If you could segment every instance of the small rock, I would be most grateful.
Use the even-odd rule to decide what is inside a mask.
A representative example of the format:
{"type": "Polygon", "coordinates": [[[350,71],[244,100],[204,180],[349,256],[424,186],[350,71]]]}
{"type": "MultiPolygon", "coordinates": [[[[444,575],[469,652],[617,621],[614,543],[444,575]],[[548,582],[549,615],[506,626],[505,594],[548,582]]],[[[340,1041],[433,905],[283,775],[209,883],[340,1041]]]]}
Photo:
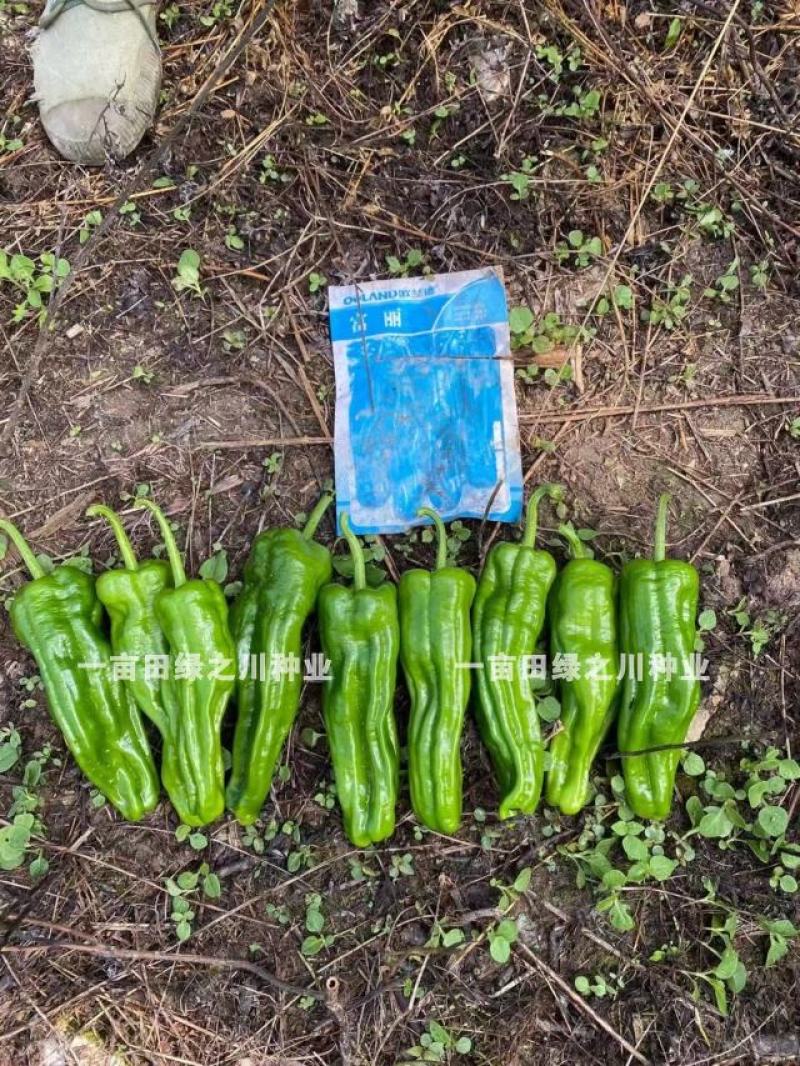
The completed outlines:
{"type": "Polygon", "coordinates": [[[473,54],[469,60],[478,86],[481,91],[490,101],[509,96],[511,92],[511,81],[508,60],[508,45],[502,45],[473,54]]]}

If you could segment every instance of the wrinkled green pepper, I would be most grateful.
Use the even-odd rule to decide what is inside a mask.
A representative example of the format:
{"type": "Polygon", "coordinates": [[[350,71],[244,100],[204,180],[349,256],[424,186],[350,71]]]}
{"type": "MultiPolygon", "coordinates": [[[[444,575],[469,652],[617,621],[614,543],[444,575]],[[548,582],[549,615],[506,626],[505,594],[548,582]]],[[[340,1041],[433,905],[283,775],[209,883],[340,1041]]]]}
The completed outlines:
{"type": "Polygon", "coordinates": [[[190,761],[190,752],[179,738],[179,721],[181,713],[169,667],[169,646],[157,618],[156,603],[162,593],[173,588],[173,578],[169,561],[158,559],[138,560],[117,513],[102,504],[94,504],[86,511],[87,517],[104,517],[111,527],[125,568],[106,571],[96,579],[97,594],[111,621],[111,643],[114,654],[130,659],[130,679],[123,680],[141,711],[155,724],[162,738],[161,776],[164,787],[181,821],[191,825],[199,825],[198,796],[194,781],[196,772],[190,761]]]}
{"type": "Polygon", "coordinates": [[[389,582],[374,588],[367,586],[363,549],[350,529],[347,513],[341,515],[341,528],[347,540],[355,567],[352,587],[329,583],[321,589],[317,606],[323,655],[330,661],[331,679],[323,686],[323,710],[338,797],[348,838],[357,847],[365,847],[389,837],[394,830],[399,771],[399,755],[394,703],[399,637],[396,588],[389,582]]]}
{"type": "Polygon", "coordinates": [[[438,832],[448,834],[456,832],[460,825],[462,805],[462,773],[460,742],[470,690],[470,665],[472,647],[470,609],[475,594],[476,582],[467,570],[447,566],[447,540],[444,525],[435,511],[423,507],[417,514],[433,519],[437,529],[438,544],[436,570],[411,569],[402,574],[399,584],[400,656],[411,700],[408,736],[408,759],[411,800],[415,814],[423,824],[438,832]]]}
{"type": "Polygon", "coordinates": [[[226,706],[234,688],[236,675],[236,651],[228,626],[228,608],[223,591],[215,580],[188,579],[168,520],[152,501],[143,498],[137,504],[153,513],[159,525],[170,564],[173,586],[160,591],[155,598],[155,613],[170,652],[171,682],[177,711],[170,741],[175,746],[182,786],[189,808],[179,813],[186,825],[197,826],[208,824],[221,815],[225,807],[224,772],[220,732],[226,706]]]}
{"type": "Polygon", "coordinates": [[[302,531],[282,527],[265,531],[255,538],[244,570],[243,587],[231,611],[231,631],[236,645],[239,670],[236,693],[238,709],[232,756],[232,773],[227,790],[227,804],[241,824],[252,824],[258,817],[271,785],[275,767],[298,711],[302,682],[299,668],[303,626],[313,610],[321,587],[332,579],[330,551],[312,539],[332,497],[326,494],[320,499],[302,531]]]}
{"type": "Polygon", "coordinates": [[[664,819],[670,812],[676,769],[682,754],[681,747],[700,701],[700,684],[695,674],[694,656],[699,585],[697,569],[685,562],[666,558],[666,529],[669,495],[662,495],[659,500],[652,559],[636,559],[624,565],[620,576],[619,607],[620,651],[625,656],[618,725],[618,737],[628,804],[639,818],[664,819]],[[647,750],[670,745],[669,750],[647,750]]]}
{"type": "Polygon", "coordinates": [[[539,722],[530,679],[524,675],[525,659],[533,655],[544,623],[547,598],[556,573],[556,564],[551,554],[534,548],[539,504],[544,496],[560,498],[561,486],[543,485],[533,493],[528,504],[524,534],[521,543],[501,542],[491,550],[479,580],[472,611],[474,658],[479,665],[476,683],[476,716],[482,739],[489,751],[502,794],[499,810],[500,818],[532,813],[537,806],[542,787],[544,756],[539,722]]]}
{"type": "Polygon", "coordinates": [[[47,575],[19,531],[9,521],[1,520],[0,529],[11,539],[33,580],[17,592],[9,609],[15,635],[35,658],[46,696],[49,712],[82,772],[128,821],[136,821],[156,806],[159,798],[158,776],[137,707],[122,683],[114,678],[111,667],[111,648],[101,629],[102,607],[96,594],[94,577],[74,567],[62,564],[47,575]]]}
{"type": "Polygon", "coordinates": [[[548,608],[551,656],[562,655],[561,676],[556,682],[561,702],[561,727],[549,745],[551,762],[546,781],[546,801],[566,815],[577,814],[589,799],[591,765],[615,715],[619,660],[616,613],[616,580],[613,571],[606,565],[588,556],[585,546],[571,526],[560,526],[559,531],[569,543],[572,557],[557,575],[550,596],[548,608]]]}

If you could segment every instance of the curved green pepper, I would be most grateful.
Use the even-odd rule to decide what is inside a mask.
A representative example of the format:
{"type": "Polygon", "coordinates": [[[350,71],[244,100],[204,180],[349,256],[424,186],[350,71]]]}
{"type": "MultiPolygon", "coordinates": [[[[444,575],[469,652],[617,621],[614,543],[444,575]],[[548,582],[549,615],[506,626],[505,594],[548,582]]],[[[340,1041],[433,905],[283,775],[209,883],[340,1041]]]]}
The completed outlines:
{"type": "Polygon", "coordinates": [[[588,556],[585,546],[571,526],[560,526],[559,531],[569,542],[572,558],[558,573],[551,591],[548,609],[551,655],[574,656],[575,672],[565,659],[562,676],[557,682],[561,704],[561,728],[549,745],[551,763],[546,782],[546,802],[568,815],[577,814],[589,799],[591,765],[614,717],[619,665],[616,612],[616,581],[613,571],[606,565],[588,556]]]}
{"type": "Polygon", "coordinates": [[[420,821],[433,830],[447,834],[456,832],[460,824],[462,804],[462,772],[460,742],[470,690],[469,666],[472,648],[470,610],[477,583],[467,570],[447,566],[447,541],[443,522],[435,511],[423,507],[417,514],[433,519],[437,529],[438,547],[435,571],[412,569],[403,573],[399,583],[400,655],[411,699],[408,739],[409,780],[412,806],[420,821]]]}
{"type": "Polygon", "coordinates": [[[189,808],[179,813],[187,825],[198,826],[213,822],[224,810],[224,771],[220,733],[224,713],[235,684],[236,651],[228,626],[228,606],[219,584],[212,580],[188,579],[169,523],[159,508],[151,500],[141,499],[136,503],[153,513],[159,525],[169,559],[174,587],[162,590],[155,598],[155,612],[171,654],[171,682],[178,710],[170,740],[175,747],[189,808]]]}
{"type": "Polygon", "coordinates": [[[314,608],[320,588],[332,579],[331,552],[313,540],[318,525],[333,497],[326,494],[320,499],[302,531],[285,528],[266,530],[254,540],[244,571],[243,587],[230,613],[231,631],[236,645],[239,670],[236,694],[238,713],[232,752],[232,774],[227,789],[227,804],[242,825],[252,824],[258,817],[270,788],[275,767],[298,711],[302,682],[300,670],[294,669],[290,658],[299,666],[303,626],[314,608]]]}
{"type": "Polygon", "coordinates": [[[662,495],[659,500],[652,560],[636,559],[624,565],[620,577],[620,651],[626,657],[617,730],[628,804],[639,818],[664,819],[670,812],[676,769],[682,754],[681,746],[700,701],[700,683],[694,675],[694,654],[699,586],[698,571],[688,563],[665,558],[666,530],[669,495],[662,495]],[[665,745],[672,745],[672,749],[627,755],[665,745]]]}
{"type": "Polygon", "coordinates": [[[363,549],[350,528],[347,514],[341,514],[341,528],[347,540],[354,562],[354,579],[352,588],[330,583],[321,589],[317,605],[322,649],[331,666],[331,679],[323,687],[323,710],[333,766],[336,789],[348,838],[357,847],[365,847],[389,837],[394,830],[399,771],[399,756],[394,704],[399,638],[396,588],[387,582],[375,588],[367,587],[363,549]]]}
{"type": "Polygon", "coordinates": [[[533,493],[528,505],[524,535],[521,543],[501,542],[491,550],[479,581],[472,610],[474,658],[478,661],[476,715],[481,736],[489,751],[502,793],[499,814],[501,818],[532,813],[538,804],[543,780],[543,749],[537,711],[530,681],[523,673],[524,659],[533,655],[544,623],[547,597],[556,573],[556,564],[551,554],[534,548],[539,504],[544,496],[560,498],[561,486],[543,485],[533,493]],[[506,659],[507,670],[498,669],[506,659]]]}
{"type": "Polygon", "coordinates": [[[47,575],[19,531],[8,521],[0,519],[0,529],[8,535],[34,580],[17,592],[9,609],[15,635],[35,658],[46,696],[49,712],[82,772],[108,799],[125,818],[135,822],[157,805],[159,797],[158,777],[139,713],[128,691],[113,676],[111,668],[111,648],[101,629],[102,608],[96,594],[94,578],[73,566],[61,565],[47,575]]]}
{"type": "Polygon", "coordinates": [[[162,738],[161,778],[167,793],[182,823],[198,825],[198,795],[194,780],[196,775],[187,750],[178,739],[178,725],[181,713],[169,667],[169,645],[157,618],[156,605],[158,597],[165,591],[174,587],[170,562],[158,559],[138,560],[117,513],[102,504],[94,504],[86,511],[87,517],[104,517],[112,528],[124,566],[99,575],[96,584],[98,597],[108,613],[111,624],[111,643],[114,654],[130,658],[132,677],[124,681],[141,711],[155,724],[162,738]]]}

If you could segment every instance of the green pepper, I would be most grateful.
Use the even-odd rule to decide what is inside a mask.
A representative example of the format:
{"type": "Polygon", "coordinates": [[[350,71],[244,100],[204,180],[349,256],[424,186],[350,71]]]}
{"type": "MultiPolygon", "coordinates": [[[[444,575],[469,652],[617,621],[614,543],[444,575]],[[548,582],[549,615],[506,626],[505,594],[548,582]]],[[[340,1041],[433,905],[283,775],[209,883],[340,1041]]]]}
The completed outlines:
{"type": "Polygon", "coordinates": [[[8,521],[0,520],[0,529],[11,539],[33,580],[16,593],[9,610],[14,633],[36,660],[52,720],[61,732],[80,769],[126,819],[136,821],[158,804],[160,784],[141,719],[133,699],[120,681],[114,678],[111,666],[111,648],[101,629],[102,607],[96,595],[94,578],[73,566],[61,565],[47,575],[19,531],[8,521]]]}
{"type": "Polygon", "coordinates": [[[669,496],[665,494],[659,499],[652,559],[636,559],[624,565],[620,577],[620,645],[625,667],[621,691],[618,734],[628,804],[639,818],[664,819],[670,812],[676,771],[682,752],[681,747],[700,701],[700,686],[694,666],[699,579],[696,569],[686,562],[666,558],[666,530],[669,496]],[[648,750],[668,746],[667,750],[648,750]]]}
{"type": "Polygon", "coordinates": [[[313,510],[302,532],[286,528],[263,531],[254,541],[244,571],[243,588],[231,611],[231,630],[236,645],[239,667],[237,694],[238,714],[232,752],[232,773],[227,790],[227,804],[242,825],[256,821],[271,786],[275,767],[298,711],[302,682],[299,667],[303,626],[314,608],[320,588],[331,580],[332,569],[329,549],[312,540],[318,525],[333,497],[325,494],[313,510]]]}
{"type": "Polygon", "coordinates": [[[618,686],[619,656],[616,613],[616,581],[613,571],[606,565],[589,557],[585,546],[572,527],[564,525],[558,529],[569,543],[572,558],[558,573],[551,591],[548,607],[551,656],[564,656],[557,684],[561,705],[561,729],[552,739],[549,749],[551,762],[546,784],[546,798],[549,805],[558,807],[564,815],[576,815],[588,801],[590,790],[589,776],[594,758],[613,720],[616,708],[615,697],[618,686]]]}
{"type": "Polygon", "coordinates": [[[544,495],[560,499],[561,487],[547,484],[534,491],[528,504],[524,534],[521,543],[501,542],[490,551],[479,581],[472,611],[474,657],[478,665],[476,715],[480,733],[489,752],[502,793],[498,816],[504,818],[534,812],[541,793],[544,761],[540,727],[530,679],[525,676],[526,660],[533,656],[544,622],[547,598],[556,573],[556,564],[551,554],[534,548],[539,504],[544,495]]]}
{"type": "Polygon", "coordinates": [[[323,687],[323,710],[333,766],[336,789],[348,838],[357,847],[365,847],[389,837],[394,830],[399,771],[399,756],[394,704],[399,635],[396,588],[389,582],[374,588],[366,586],[364,551],[350,527],[346,512],[339,520],[350,549],[355,568],[352,588],[330,583],[321,589],[317,605],[322,649],[331,666],[331,679],[323,687]]]}
{"type": "Polygon", "coordinates": [[[197,808],[198,794],[194,780],[196,772],[190,761],[189,752],[179,738],[180,708],[169,668],[169,646],[157,618],[156,603],[162,593],[173,588],[172,570],[167,560],[153,559],[139,562],[117,513],[102,504],[94,504],[86,511],[87,517],[104,517],[112,528],[124,566],[101,574],[96,581],[97,594],[111,621],[111,643],[114,654],[129,659],[130,678],[124,681],[141,711],[155,724],[162,738],[161,776],[165,789],[182,822],[192,825],[202,824],[197,808]]]}
{"type": "Polygon", "coordinates": [[[420,822],[439,833],[455,833],[460,826],[462,803],[462,773],[460,742],[470,690],[470,663],[472,647],[470,608],[475,594],[476,582],[467,570],[447,566],[447,538],[442,520],[435,511],[423,507],[418,514],[432,519],[437,529],[438,544],[436,570],[411,569],[402,574],[399,584],[400,656],[411,700],[408,737],[409,780],[412,806],[420,822]]]}
{"type": "Polygon", "coordinates": [[[158,522],[167,552],[174,586],[163,589],[154,599],[155,613],[169,649],[172,687],[176,704],[175,727],[169,740],[175,747],[181,779],[189,809],[179,812],[185,824],[197,827],[214,821],[225,810],[224,771],[220,733],[226,707],[235,685],[236,663],[235,647],[228,626],[228,606],[223,592],[216,580],[188,579],[168,520],[152,501],[142,498],[136,504],[151,511],[158,522]]]}

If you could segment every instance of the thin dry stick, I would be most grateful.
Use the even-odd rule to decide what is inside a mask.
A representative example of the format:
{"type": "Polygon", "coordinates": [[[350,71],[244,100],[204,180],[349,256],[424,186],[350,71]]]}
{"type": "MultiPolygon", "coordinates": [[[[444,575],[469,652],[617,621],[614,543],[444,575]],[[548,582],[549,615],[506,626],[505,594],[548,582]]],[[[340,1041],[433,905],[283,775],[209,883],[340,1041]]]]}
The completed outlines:
{"type": "Polygon", "coordinates": [[[331,436],[322,437],[298,436],[296,437],[246,438],[224,441],[208,441],[200,442],[193,447],[201,449],[243,449],[282,446],[292,446],[331,445],[331,436]]]}
{"type": "Polygon", "coordinates": [[[781,406],[800,405],[800,396],[776,397],[763,394],[730,395],[706,399],[685,400],[678,403],[664,403],[636,406],[636,404],[588,408],[581,410],[521,416],[519,421],[525,424],[547,422],[571,422],[610,417],[623,417],[634,414],[658,413],[690,409],[738,406],[781,406]]]}
{"type": "Polygon", "coordinates": [[[762,501],[741,507],[743,511],[756,510],[762,509],[776,505],[795,501],[800,499],[800,493],[795,493],[790,495],[762,501]]]}

